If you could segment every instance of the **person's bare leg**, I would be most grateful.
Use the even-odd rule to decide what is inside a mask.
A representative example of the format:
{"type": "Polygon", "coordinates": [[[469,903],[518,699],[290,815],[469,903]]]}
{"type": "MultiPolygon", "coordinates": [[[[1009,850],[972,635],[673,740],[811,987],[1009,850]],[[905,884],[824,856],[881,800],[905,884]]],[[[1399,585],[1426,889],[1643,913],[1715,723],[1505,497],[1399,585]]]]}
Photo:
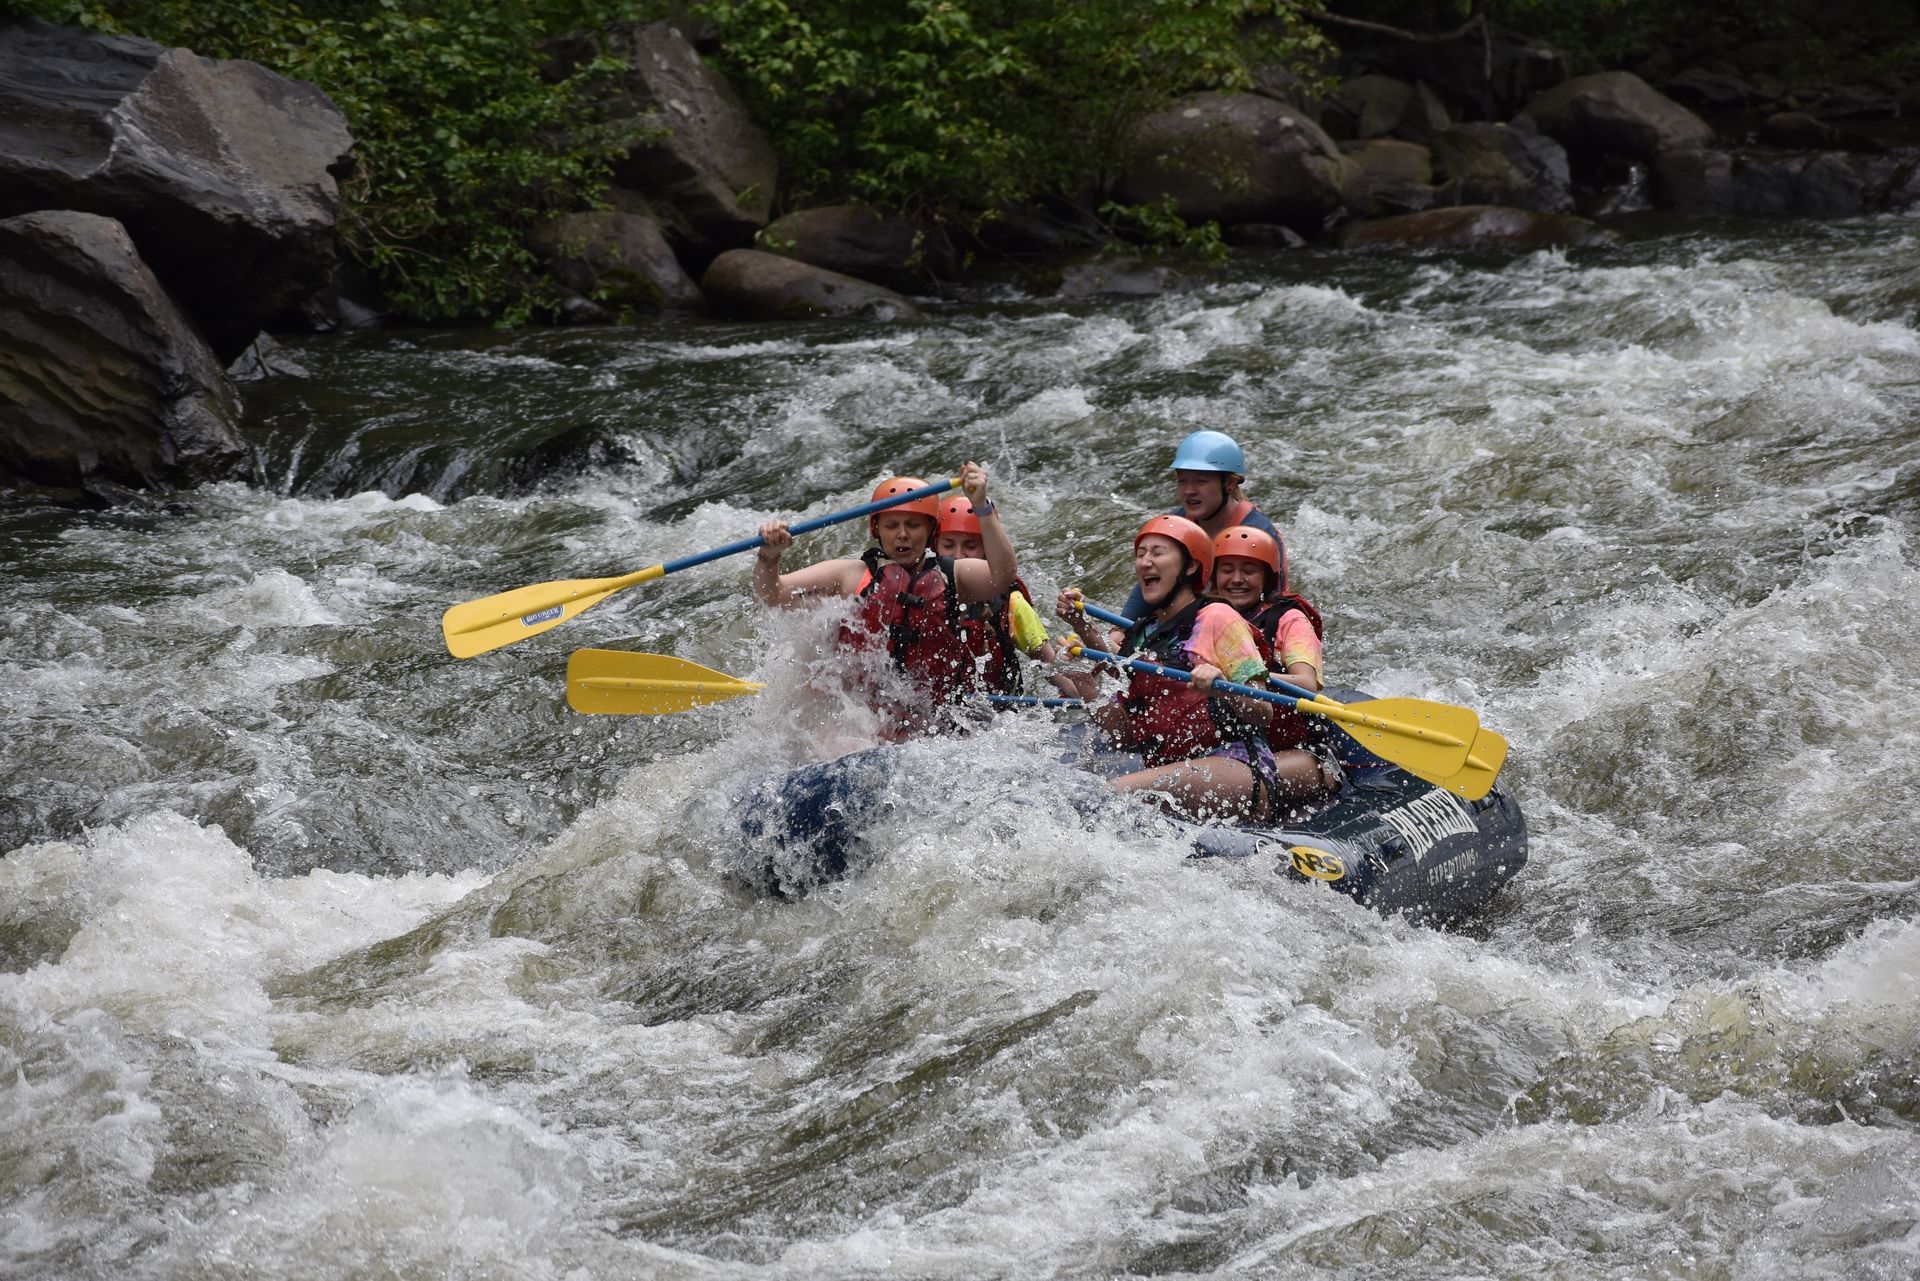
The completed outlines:
{"type": "Polygon", "coordinates": [[[1228,819],[1242,822],[1254,817],[1255,787],[1253,772],[1245,763],[1225,757],[1211,756],[1140,770],[1114,780],[1114,787],[1126,793],[1146,792],[1155,794],[1153,799],[1172,812],[1203,820],[1228,819]]]}

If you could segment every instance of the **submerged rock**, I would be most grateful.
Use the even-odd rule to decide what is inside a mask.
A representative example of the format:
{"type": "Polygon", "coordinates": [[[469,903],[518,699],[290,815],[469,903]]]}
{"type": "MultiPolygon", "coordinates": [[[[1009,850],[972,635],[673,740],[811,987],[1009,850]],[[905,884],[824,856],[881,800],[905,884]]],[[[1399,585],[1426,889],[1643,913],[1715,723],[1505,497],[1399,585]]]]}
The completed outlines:
{"type": "Polygon", "coordinates": [[[1582,247],[1614,243],[1616,234],[1575,215],[1481,205],[1451,207],[1351,224],[1343,229],[1339,244],[1348,249],[1388,249],[1443,250],[1474,248],[1504,248],[1529,251],[1543,248],[1582,247]]]}
{"type": "Polygon", "coordinates": [[[142,261],[128,232],[116,221],[89,213],[55,210],[0,220],[0,481],[27,481],[79,496],[102,487],[179,485],[248,474],[251,454],[234,430],[240,407],[220,361],[142,261]]]}

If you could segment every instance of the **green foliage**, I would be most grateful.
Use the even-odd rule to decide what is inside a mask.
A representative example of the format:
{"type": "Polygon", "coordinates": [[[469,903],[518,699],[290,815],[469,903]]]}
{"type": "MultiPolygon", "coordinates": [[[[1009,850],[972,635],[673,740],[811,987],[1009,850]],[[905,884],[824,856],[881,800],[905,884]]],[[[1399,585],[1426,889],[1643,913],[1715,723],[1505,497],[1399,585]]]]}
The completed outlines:
{"type": "Polygon", "coordinates": [[[450,3],[356,0],[29,0],[33,12],[54,22],[146,37],[211,57],[248,59],[326,90],[343,112],[356,142],[357,173],[346,184],[339,228],[350,252],[384,281],[391,305],[417,319],[489,318],[516,324],[548,304],[547,288],[523,242],[525,226],[549,211],[582,207],[604,186],[609,163],[624,141],[581,124],[607,65],[593,63],[552,84],[542,78],[539,42],[544,35],[574,29],[588,16],[580,0],[468,0],[450,3]]]}
{"type": "MultiPolygon", "coordinates": [[[[779,151],[786,204],[849,198],[964,220],[1044,196],[1100,207],[1133,122],[1188,90],[1247,87],[1260,60],[1302,66],[1326,41],[1303,15],[1323,0],[694,0],[676,7],[714,25],[720,65],[779,151]]],[[[668,0],[0,0],[0,5],[69,25],[142,36],[218,58],[246,58],[324,89],[343,110],[356,143],[357,173],[345,183],[340,228],[349,252],[383,281],[391,306],[416,319],[484,318],[515,324],[554,305],[553,290],[525,245],[525,229],[547,214],[590,207],[602,200],[613,162],[634,141],[605,120],[617,65],[598,60],[563,74],[542,70],[545,38],[661,16],[668,0]]],[[[1121,235],[1212,257],[1219,253],[1218,229],[1188,227],[1166,209],[1107,205],[1104,214],[1121,235]]]]}
{"type": "Polygon", "coordinates": [[[694,9],[716,23],[720,36],[719,62],[773,136],[791,201],[852,198],[888,205],[946,211],[1001,208],[1043,195],[1092,196],[1114,170],[1127,129],[1140,115],[1191,89],[1246,87],[1256,57],[1298,61],[1324,41],[1302,18],[1303,0],[698,0],[694,9]],[[1259,36],[1248,37],[1248,23],[1263,18],[1259,36]]]}
{"type": "Polygon", "coordinates": [[[1140,240],[1162,252],[1192,257],[1215,266],[1223,265],[1230,254],[1219,224],[1210,220],[1198,227],[1191,226],[1178,214],[1173,197],[1166,196],[1157,204],[1123,204],[1110,201],[1101,207],[1100,213],[1117,232],[1140,240]]]}

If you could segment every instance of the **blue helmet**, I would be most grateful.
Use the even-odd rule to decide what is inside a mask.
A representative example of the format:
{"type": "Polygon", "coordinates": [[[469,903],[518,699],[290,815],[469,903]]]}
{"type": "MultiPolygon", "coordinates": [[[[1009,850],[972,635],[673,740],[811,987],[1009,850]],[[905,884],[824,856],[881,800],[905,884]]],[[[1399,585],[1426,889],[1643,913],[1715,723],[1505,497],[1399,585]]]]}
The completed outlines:
{"type": "Polygon", "coordinates": [[[1244,475],[1246,471],[1245,456],[1237,442],[1222,432],[1211,430],[1201,430],[1188,435],[1177,448],[1170,470],[1175,471],[1186,470],[1244,475]]]}

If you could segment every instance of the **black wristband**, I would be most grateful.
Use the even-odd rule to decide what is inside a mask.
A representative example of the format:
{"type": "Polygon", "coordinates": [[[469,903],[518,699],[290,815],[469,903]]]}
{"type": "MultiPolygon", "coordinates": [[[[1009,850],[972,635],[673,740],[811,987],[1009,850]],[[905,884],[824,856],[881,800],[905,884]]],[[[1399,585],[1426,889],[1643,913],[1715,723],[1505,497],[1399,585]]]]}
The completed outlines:
{"type": "Polygon", "coordinates": [[[997,514],[996,505],[989,499],[972,505],[973,514],[977,517],[983,517],[997,514]]]}

